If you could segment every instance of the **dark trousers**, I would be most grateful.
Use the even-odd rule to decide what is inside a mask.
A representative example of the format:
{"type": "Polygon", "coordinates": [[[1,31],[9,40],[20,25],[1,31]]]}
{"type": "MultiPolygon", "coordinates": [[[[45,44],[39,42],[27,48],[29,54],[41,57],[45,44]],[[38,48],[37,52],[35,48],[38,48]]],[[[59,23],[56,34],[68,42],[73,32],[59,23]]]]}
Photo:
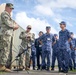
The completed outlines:
{"type": "Polygon", "coordinates": [[[53,50],[52,57],[52,66],[51,66],[53,70],[55,66],[56,57],[57,58],[58,64],[59,71],[61,69],[60,62],[60,57],[59,56],[60,52],[55,50],[53,50]]]}
{"type": "Polygon", "coordinates": [[[65,49],[60,49],[60,56],[59,54],[60,58],[60,65],[63,71],[68,71],[69,67],[69,54],[67,50],[65,49]]]}
{"type": "Polygon", "coordinates": [[[74,69],[76,69],[76,65],[75,58],[76,60],[75,55],[75,50],[72,50],[71,52],[71,56],[73,63],[74,64],[72,64],[74,69]]]}
{"type": "Polygon", "coordinates": [[[69,55],[69,68],[72,69],[72,61],[71,54],[71,50],[68,51],[69,55]]]}
{"type": "Polygon", "coordinates": [[[32,51],[32,58],[31,56],[33,64],[33,68],[35,68],[36,62],[35,63],[36,56],[36,52],[32,51]]]}
{"type": "Polygon", "coordinates": [[[51,52],[49,51],[42,51],[42,67],[46,67],[49,68],[50,66],[50,62],[51,52]],[[47,58],[47,63],[46,61],[47,58]]]}
{"type": "Polygon", "coordinates": [[[37,60],[37,66],[39,70],[41,65],[40,62],[40,56],[42,60],[42,50],[40,50],[38,49],[36,54],[37,60]]]}

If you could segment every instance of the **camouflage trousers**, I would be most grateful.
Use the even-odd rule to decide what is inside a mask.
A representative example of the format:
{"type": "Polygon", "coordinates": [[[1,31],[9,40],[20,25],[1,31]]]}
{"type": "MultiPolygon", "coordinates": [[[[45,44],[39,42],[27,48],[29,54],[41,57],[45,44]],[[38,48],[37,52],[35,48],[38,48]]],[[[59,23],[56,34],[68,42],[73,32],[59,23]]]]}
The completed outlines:
{"type": "Polygon", "coordinates": [[[10,40],[9,42],[10,36],[2,35],[0,35],[0,65],[6,65],[7,60],[8,58],[10,45],[10,40]]]}
{"type": "MultiPolygon", "coordinates": [[[[31,48],[29,48],[25,53],[20,56],[19,61],[19,66],[21,66],[22,68],[23,64],[23,59],[25,62],[25,66],[28,67],[29,67],[30,63],[31,50],[31,48]],[[25,56],[25,61],[24,59],[25,56]]],[[[23,51],[21,48],[20,51],[23,51]]]]}
{"type": "Polygon", "coordinates": [[[30,60],[31,52],[31,48],[29,48],[25,53],[25,66],[28,67],[30,66],[30,60]]]}
{"type": "MultiPolygon", "coordinates": [[[[23,67],[24,55],[24,53],[20,55],[19,60],[19,67],[23,67]]],[[[22,53],[23,51],[22,47],[21,49],[20,47],[19,53],[22,53]]]]}

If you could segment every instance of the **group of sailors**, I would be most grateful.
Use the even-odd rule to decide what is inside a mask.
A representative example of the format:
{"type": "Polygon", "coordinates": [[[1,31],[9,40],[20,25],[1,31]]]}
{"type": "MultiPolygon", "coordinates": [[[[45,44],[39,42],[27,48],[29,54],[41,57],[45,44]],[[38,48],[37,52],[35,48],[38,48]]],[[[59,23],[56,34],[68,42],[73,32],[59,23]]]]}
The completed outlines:
{"type": "MultiPolygon", "coordinates": [[[[30,57],[32,61],[33,69],[34,71],[36,67],[37,66],[37,70],[47,70],[49,71],[51,67],[51,70],[55,70],[55,62],[57,57],[58,65],[59,72],[62,72],[67,73],[69,69],[70,70],[76,69],[76,38],[75,40],[73,32],[68,31],[66,28],[66,22],[62,21],[60,24],[59,22],[61,30],[59,33],[59,38],[57,34],[52,34],[51,29],[51,27],[49,26],[46,27],[46,33],[43,33],[41,30],[39,33],[39,37],[35,39],[34,37],[34,39],[31,43],[31,53],[30,57]],[[52,65],[51,62],[51,58],[52,60],[52,65]],[[37,61],[37,65],[36,64],[37,61]]],[[[30,27],[27,27],[27,29],[29,28],[30,31],[31,29],[31,25],[30,27]]],[[[25,69],[27,69],[31,68],[29,67],[27,68],[25,69]]],[[[28,58],[26,61],[27,63],[28,58]]]]}

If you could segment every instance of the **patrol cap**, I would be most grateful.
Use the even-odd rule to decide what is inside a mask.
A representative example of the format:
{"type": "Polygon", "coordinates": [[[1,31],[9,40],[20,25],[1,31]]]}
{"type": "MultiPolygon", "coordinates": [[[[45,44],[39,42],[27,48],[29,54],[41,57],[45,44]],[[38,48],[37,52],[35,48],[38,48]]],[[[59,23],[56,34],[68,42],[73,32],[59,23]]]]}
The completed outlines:
{"type": "Polygon", "coordinates": [[[29,25],[26,27],[31,29],[32,27],[33,26],[29,25]]]}
{"type": "Polygon", "coordinates": [[[12,3],[6,3],[6,7],[11,7],[9,8],[14,9],[14,7],[12,3]]]}
{"type": "Polygon", "coordinates": [[[52,29],[51,28],[50,26],[46,26],[47,31],[48,29],[52,29]]]}
{"type": "Polygon", "coordinates": [[[71,36],[73,33],[74,32],[70,32],[71,36]]]}
{"type": "Polygon", "coordinates": [[[62,21],[58,24],[62,25],[66,25],[66,22],[64,21],[62,21]]]}
{"type": "Polygon", "coordinates": [[[54,34],[55,37],[59,35],[55,34],[54,34]]]}

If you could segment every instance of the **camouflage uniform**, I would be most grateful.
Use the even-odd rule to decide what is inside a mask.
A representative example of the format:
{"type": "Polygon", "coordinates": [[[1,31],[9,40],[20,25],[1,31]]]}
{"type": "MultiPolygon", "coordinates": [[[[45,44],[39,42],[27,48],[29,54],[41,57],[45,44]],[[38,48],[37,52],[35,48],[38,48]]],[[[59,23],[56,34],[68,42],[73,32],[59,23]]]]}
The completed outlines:
{"type": "Polygon", "coordinates": [[[13,29],[14,25],[13,27],[14,22],[11,18],[10,14],[7,12],[5,11],[1,13],[0,18],[0,63],[1,65],[5,65],[8,58],[9,50],[10,46],[9,48],[10,44],[10,38],[12,34],[13,29]]]}
{"type": "Polygon", "coordinates": [[[59,43],[60,55],[59,56],[61,57],[60,60],[61,61],[60,64],[62,68],[62,69],[64,72],[68,72],[69,63],[68,54],[66,46],[66,42],[70,37],[70,33],[66,28],[63,32],[62,29],[59,33],[59,43]]]}
{"type": "Polygon", "coordinates": [[[75,70],[76,68],[76,58],[75,55],[76,57],[75,51],[76,53],[76,50],[73,49],[76,48],[76,38],[72,38],[71,43],[72,41],[72,45],[71,56],[73,62],[72,65],[75,70]]]}
{"type": "MultiPolygon", "coordinates": [[[[51,59],[50,61],[52,47],[53,35],[50,33],[46,33],[39,37],[39,40],[42,40],[42,44],[43,42],[42,47],[42,69],[46,69],[46,66],[48,71],[50,67],[50,63],[51,59]],[[47,59],[47,64],[45,60],[45,59],[47,59]]],[[[51,28],[49,27],[48,25],[46,28],[47,30],[51,28]]]]}
{"type": "MultiPolygon", "coordinates": [[[[27,48],[27,51],[25,53],[25,58],[26,56],[25,62],[25,66],[28,67],[29,67],[30,62],[31,50],[31,41],[35,40],[34,39],[34,34],[33,34],[29,32],[25,31],[26,32],[21,32],[20,36],[18,37],[23,40],[22,41],[21,45],[25,48],[27,48]],[[27,39],[28,36],[30,36],[30,40],[27,39]]],[[[21,59],[20,62],[24,62],[23,61],[23,56],[21,57],[22,61],[21,59]]],[[[23,63],[20,64],[23,65],[23,63]]],[[[21,51],[22,51],[22,50],[21,49],[21,51]]]]}
{"type": "MultiPolygon", "coordinates": [[[[71,40],[69,41],[69,38],[68,41],[67,40],[65,44],[66,44],[66,49],[68,53],[67,57],[68,57],[69,61],[68,62],[69,62],[69,69],[72,70],[71,47],[72,47],[72,43],[71,43],[71,40]]],[[[71,38],[70,38],[71,39],[71,38]]]]}

